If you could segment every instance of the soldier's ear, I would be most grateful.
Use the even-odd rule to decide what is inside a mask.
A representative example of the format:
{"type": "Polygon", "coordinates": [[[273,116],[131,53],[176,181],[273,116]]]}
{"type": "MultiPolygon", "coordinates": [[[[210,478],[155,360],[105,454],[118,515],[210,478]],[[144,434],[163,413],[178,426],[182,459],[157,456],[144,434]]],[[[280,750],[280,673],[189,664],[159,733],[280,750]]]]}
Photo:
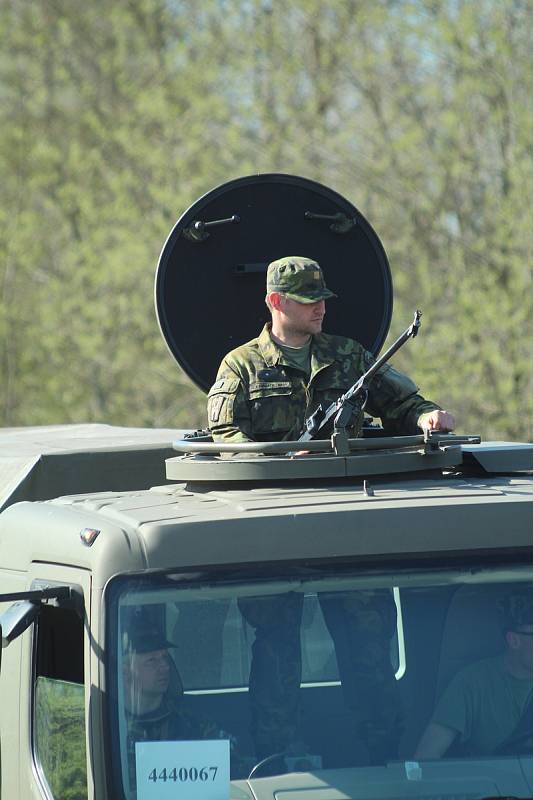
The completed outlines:
{"type": "Polygon", "coordinates": [[[520,648],[521,643],[519,635],[513,631],[507,631],[505,634],[505,638],[507,646],[512,650],[516,650],[520,648]]]}
{"type": "Polygon", "coordinates": [[[267,296],[268,303],[271,309],[276,310],[280,310],[283,304],[283,297],[280,293],[276,292],[269,292],[267,296]]]}

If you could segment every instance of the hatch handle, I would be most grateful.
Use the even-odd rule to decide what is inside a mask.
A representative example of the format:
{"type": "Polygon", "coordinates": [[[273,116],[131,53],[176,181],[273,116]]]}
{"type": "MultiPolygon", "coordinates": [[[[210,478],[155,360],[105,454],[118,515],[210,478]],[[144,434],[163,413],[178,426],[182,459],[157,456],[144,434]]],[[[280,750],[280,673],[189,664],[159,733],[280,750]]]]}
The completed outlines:
{"type": "Polygon", "coordinates": [[[208,229],[214,227],[227,224],[234,224],[240,222],[240,217],[238,214],[234,214],[230,217],[222,219],[209,221],[197,220],[193,221],[188,227],[183,230],[183,235],[192,242],[201,242],[206,240],[210,236],[208,229]]]}
{"type": "Polygon", "coordinates": [[[304,218],[307,220],[325,220],[333,222],[329,227],[332,232],[339,234],[344,234],[350,231],[356,224],[356,219],[353,217],[349,217],[345,214],[341,212],[332,215],[316,213],[309,211],[304,211],[304,218]]]}
{"type": "Polygon", "coordinates": [[[247,263],[237,264],[234,270],[234,275],[257,274],[263,274],[267,272],[268,267],[268,263],[262,262],[253,262],[247,263]]]}

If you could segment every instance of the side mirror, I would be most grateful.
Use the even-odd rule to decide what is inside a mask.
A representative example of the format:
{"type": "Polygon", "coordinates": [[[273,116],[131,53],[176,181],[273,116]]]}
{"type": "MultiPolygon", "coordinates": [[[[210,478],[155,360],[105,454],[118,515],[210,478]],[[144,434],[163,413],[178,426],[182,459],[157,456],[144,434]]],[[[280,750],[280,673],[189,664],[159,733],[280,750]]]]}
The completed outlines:
{"type": "Polygon", "coordinates": [[[13,604],[0,618],[0,626],[2,633],[1,643],[3,648],[20,635],[30,626],[38,615],[40,610],[40,604],[32,602],[28,600],[23,600],[13,604]]]}
{"type": "Polygon", "coordinates": [[[83,617],[83,595],[80,588],[75,585],[61,585],[52,586],[47,583],[43,588],[39,588],[24,592],[0,594],[0,602],[5,602],[16,600],[0,617],[0,670],[2,649],[19,636],[33,623],[39,614],[43,602],[51,601],[62,603],[72,604],[83,617]]]}

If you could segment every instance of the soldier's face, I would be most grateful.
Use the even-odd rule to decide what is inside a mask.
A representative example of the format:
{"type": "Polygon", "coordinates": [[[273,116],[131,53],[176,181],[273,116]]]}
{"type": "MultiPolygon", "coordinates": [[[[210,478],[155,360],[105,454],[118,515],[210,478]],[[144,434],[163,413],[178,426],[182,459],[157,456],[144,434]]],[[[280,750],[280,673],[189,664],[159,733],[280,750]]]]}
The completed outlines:
{"type": "Polygon", "coordinates": [[[170,657],[167,650],[163,649],[146,653],[138,653],[132,656],[129,668],[129,679],[135,690],[146,695],[161,695],[165,693],[168,688],[170,679],[170,657]]]}
{"type": "Polygon", "coordinates": [[[325,301],[321,300],[314,303],[300,303],[286,297],[282,297],[282,301],[280,305],[280,310],[285,318],[285,324],[295,333],[309,335],[317,334],[322,330],[322,326],[325,313],[325,301]]]}

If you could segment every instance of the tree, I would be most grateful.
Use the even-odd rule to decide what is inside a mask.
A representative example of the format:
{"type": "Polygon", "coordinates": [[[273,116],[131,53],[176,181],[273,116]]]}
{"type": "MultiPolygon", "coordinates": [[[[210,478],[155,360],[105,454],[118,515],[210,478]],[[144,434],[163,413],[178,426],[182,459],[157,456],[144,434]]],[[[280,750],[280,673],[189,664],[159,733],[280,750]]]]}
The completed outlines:
{"type": "Polygon", "coordinates": [[[279,0],[207,1],[200,6],[160,0],[96,0],[88,6],[77,0],[8,0],[0,7],[0,28],[11,45],[0,57],[0,163],[6,178],[0,186],[4,211],[0,217],[1,365],[0,405],[3,425],[100,420],[123,424],[194,426],[204,423],[204,398],[170,360],[159,337],[152,309],[152,275],[161,245],[178,215],[210,187],[241,174],[278,171],[305,175],[332,186],[353,201],[374,225],[389,255],[395,284],[395,314],[391,334],[395,335],[418,304],[424,311],[422,335],[399,354],[395,364],[416,376],[424,393],[457,412],[461,429],[493,436],[532,438],[533,397],[530,358],[533,313],[530,233],[532,52],[528,3],[521,0],[433,0],[429,3],[404,0],[296,0],[288,6],[279,0]]]}

